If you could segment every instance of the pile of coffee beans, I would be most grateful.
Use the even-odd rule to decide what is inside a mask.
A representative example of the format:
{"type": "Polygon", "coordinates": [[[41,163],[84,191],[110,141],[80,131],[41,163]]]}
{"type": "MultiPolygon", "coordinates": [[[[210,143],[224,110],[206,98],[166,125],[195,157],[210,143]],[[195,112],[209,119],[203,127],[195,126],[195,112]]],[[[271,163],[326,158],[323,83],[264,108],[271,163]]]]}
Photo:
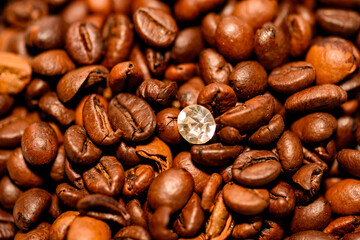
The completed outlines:
{"type": "Polygon", "coordinates": [[[0,7],[0,240],[126,240],[187,240],[259,239],[264,240],[351,240],[360,239],[360,28],[360,0],[2,0],[0,7]],[[179,133],[177,118],[182,109],[194,103],[210,110],[216,122],[215,136],[205,144],[190,144],[179,133]]]}

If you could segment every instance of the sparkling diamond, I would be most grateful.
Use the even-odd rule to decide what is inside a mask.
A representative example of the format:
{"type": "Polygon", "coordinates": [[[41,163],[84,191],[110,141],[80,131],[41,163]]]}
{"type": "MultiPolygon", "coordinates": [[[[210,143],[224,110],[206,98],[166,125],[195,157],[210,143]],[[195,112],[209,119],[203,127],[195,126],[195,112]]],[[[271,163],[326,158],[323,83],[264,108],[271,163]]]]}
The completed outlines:
{"type": "Polygon", "coordinates": [[[182,110],[178,116],[177,122],[179,131],[182,137],[190,143],[195,144],[203,144],[209,141],[213,136],[215,132],[216,126],[215,120],[209,110],[202,106],[194,104],[186,107],[182,110]]]}

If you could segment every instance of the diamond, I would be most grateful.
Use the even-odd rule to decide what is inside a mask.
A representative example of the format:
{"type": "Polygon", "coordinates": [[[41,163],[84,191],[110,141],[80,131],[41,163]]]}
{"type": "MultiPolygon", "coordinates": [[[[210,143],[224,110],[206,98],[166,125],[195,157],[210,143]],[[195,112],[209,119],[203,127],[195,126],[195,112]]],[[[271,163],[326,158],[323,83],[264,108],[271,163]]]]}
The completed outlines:
{"type": "Polygon", "coordinates": [[[216,124],[214,119],[210,111],[204,107],[199,105],[194,104],[186,107],[179,113],[177,121],[178,125],[178,129],[182,137],[190,143],[195,144],[203,144],[209,141],[213,137],[216,128],[216,124]]]}

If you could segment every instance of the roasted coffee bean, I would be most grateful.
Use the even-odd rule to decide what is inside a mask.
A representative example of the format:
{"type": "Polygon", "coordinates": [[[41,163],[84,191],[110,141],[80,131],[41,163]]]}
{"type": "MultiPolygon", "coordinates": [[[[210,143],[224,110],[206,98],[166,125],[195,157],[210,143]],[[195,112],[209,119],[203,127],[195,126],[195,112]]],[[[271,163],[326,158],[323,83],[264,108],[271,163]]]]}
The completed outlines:
{"type": "Polygon", "coordinates": [[[157,133],[160,138],[167,143],[172,144],[179,144],[183,142],[183,140],[178,130],[177,118],[180,112],[180,110],[175,108],[166,108],[159,112],[156,117],[157,118],[156,123],[157,121],[157,133]]]}
{"type": "Polygon", "coordinates": [[[50,125],[44,122],[35,122],[27,127],[24,132],[21,142],[22,152],[25,159],[29,164],[34,165],[41,165],[48,164],[53,161],[56,156],[58,150],[58,146],[57,137],[55,131],[50,126],[50,125]]]}
{"type": "Polygon", "coordinates": [[[194,181],[190,173],[189,173],[184,169],[170,169],[162,173],[152,181],[148,191],[147,200],[151,208],[157,209],[164,205],[170,207],[170,212],[175,212],[183,207],[187,202],[190,198],[192,194],[194,186],[194,181]]]}
{"type": "Polygon", "coordinates": [[[0,74],[1,81],[0,82],[0,93],[17,94],[22,91],[25,87],[30,81],[32,73],[31,65],[30,65],[29,61],[22,57],[13,53],[0,52],[0,67],[2,70],[0,74]]]}
{"type": "Polygon", "coordinates": [[[292,233],[294,233],[309,230],[323,230],[327,225],[330,221],[331,215],[331,208],[329,202],[325,198],[321,197],[313,202],[306,206],[297,206],[294,211],[294,214],[291,221],[290,228],[292,233]]]}
{"type": "Polygon", "coordinates": [[[355,176],[359,176],[359,165],[357,159],[359,159],[360,153],[360,151],[352,149],[342,149],[337,155],[337,160],[346,171],[355,176]]]}
{"type": "Polygon", "coordinates": [[[222,83],[211,83],[204,87],[199,94],[197,101],[198,104],[203,106],[210,110],[210,111],[215,117],[225,112],[236,105],[237,99],[236,95],[233,89],[227,85],[222,83]]]}
{"type": "Polygon", "coordinates": [[[81,214],[96,218],[103,220],[109,220],[114,222],[122,226],[130,225],[130,216],[127,212],[124,206],[119,203],[114,199],[110,197],[104,195],[98,194],[94,194],[86,196],[77,202],[77,208],[81,214]]]}
{"type": "MultiPolygon", "coordinates": [[[[84,126],[83,115],[83,110],[85,102],[90,95],[87,95],[83,97],[78,104],[75,110],[75,124],[77,125],[84,126]]],[[[102,96],[98,94],[95,94],[96,98],[98,98],[100,102],[103,106],[104,107],[106,112],[107,112],[108,105],[108,101],[102,96]]]]}
{"type": "Polygon", "coordinates": [[[327,227],[322,231],[325,233],[330,234],[336,238],[341,238],[344,234],[349,233],[355,231],[355,233],[360,223],[360,220],[358,216],[354,216],[350,215],[349,216],[345,216],[335,219],[329,223],[327,227]]]}
{"type": "Polygon", "coordinates": [[[226,166],[232,163],[237,156],[245,149],[241,146],[225,146],[220,143],[213,143],[215,144],[201,145],[193,145],[191,148],[191,156],[193,161],[200,164],[207,166],[226,166]]]}
{"type": "Polygon", "coordinates": [[[65,103],[71,100],[78,92],[95,84],[102,81],[107,81],[109,74],[108,70],[104,67],[100,65],[94,65],[90,66],[87,66],[79,68],[69,72],[61,78],[57,85],[56,90],[57,90],[57,94],[60,100],[65,103]]]}
{"type": "Polygon", "coordinates": [[[203,50],[204,46],[201,30],[199,27],[189,27],[191,28],[186,28],[180,31],[179,32],[174,42],[171,53],[171,58],[175,61],[179,63],[181,63],[192,62],[200,53],[203,50]]]}
{"type": "Polygon", "coordinates": [[[5,9],[4,10],[4,17],[7,22],[11,25],[15,27],[25,27],[31,23],[33,21],[41,18],[47,15],[48,13],[48,8],[47,3],[39,0],[26,1],[28,0],[20,0],[22,1],[13,2],[7,5],[5,9]]]}
{"type": "Polygon", "coordinates": [[[51,195],[46,191],[42,189],[38,188],[33,188],[28,190],[21,195],[17,200],[14,205],[13,214],[15,221],[17,227],[22,230],[30,230],[38,221],[43,214],[47,211],[50,206],[51,200],[51,195]]]}
{"type": "Polygon", "coordinates": [[[304,231],[297,233],[294,234],[289,237],[288,240],[310,240],[314,239],[321,240],[335,240],[335,238],[328,234],[324,233],[320,231],[312,230],[307,230],[309,231],[304,231]]]}
{"type": "Polygon", "coordinates": [[[299,169],[303,162],[303,150],[301,141],[297,135],[292,132],[288,130],[286,130],[282,135],[278,141],[276,147],[280,162],[282,167],[282,171],[285,173],[293,173],[299,169]]]}
{"type": "Polygon", "coordinates": [[[265,189],[253,189],[245,188],[241,186],[234,183],[228,183],[223,187],[224,201],[229,208],[237,213],[245,215],[254,215],[259,214],[265,210],[268,206],[269,202],[269,192],[265,189]]]}
{"type": "Polygon", "coordinates": [[[359,203],[358,199],[356,195],[356,189],[359,183],[358,180],[348,178],[341,181],[332,186],[331,188],[326,191],[325,196],[329,202],[331,206],[332,212],[343,215],[359,214],[358,207],[359,203]]]}
{"type": "Polygon", "coordinates": [[[75,65],[70,58],[66,52],[67,51],[61,50],[48,50],[34,57],[32,64],[33,71],[44,76],[56,76],[63,75],[68,72],[74,69],[75,69],[75,65]]]}
{"type": "Polygon", "coordinates": [[[69,211],[62,213],[53,223],[50,230],[50,238],[53,239],[65,239],[66,237],[67,232],[71,224],[80,213],[76,211],[69,211]]]}
{"type": "MultiPolygon", "coordinates": [[[[241,219],[241,222],[235,225],[233,230],[231,236],[238,239],[240,238],[245,239],[253,237],[257,235],[261,229],[262,221],[262,217],[260,216],[253,216],[255,217],[244,218],[246,219],[241,219]]],[[[235,223],[237,219],[235,217],[235,223]]]]}
{"type": "Polygon", "coordinates": [[[296,203],[295,193],[293,189],[288,183],[281,181],[279,181],[279,183],[273,187],[270,191],[270,197],[268,210],[271,215],[277,218],[279,218],[287,216],[294,210],[296,203]]]}
{"type": "Polygon", "coordinates": [[[286,21],[287,29],[289,33],[290,37],[290,54],[294,57],[299,56],[305,53],[309,46],[312,38],[312,31],[310,23],[299,14],[291,14],[287,17],[286,21]]]}
{"type": "Polygon", "coordinates": [[[147,229],[147,222],[145,214],[138,199],[132,199],[132,200],[128,202],[126,206],[126,210],[129,214],[131,218],[131,224],[143,227],[145,229],[147,229]]]}
{"type": "MultiPolygon", "coordinates": [[[[152,77],[151,76],[149,70],[147,66],[145,57],[143,53],[141,51],[139,44],[134,44],[134,45],[131,50],[129,58],[130,61],[135,62],[138,66],[143,75],[144,79],[148,79],[152,77]]],[[[141,83],[140,81],[139,85],[141,83]]]]}
{"type": "Polygon", "coordinates": [[[254,133],[250,136],[249,141],[254,144],[258,145],[262,145],[262,146],[271,144],[273,142],[278,138],[279,138],[283,131],[284,131],[285,125],[284,121],[281,115],[277,114],[270,119],[270,120],[268,124],[261,127],[254,133]]]}
{"type": "Polygon", "coordinates": [[[32,230],[27,232],[25,231],[19,231],[15,236],[14,240],[18,240],[35,239],[44,240],[49,239],[51,225],[50,224],[46,222],[43,222],[39,224],[32,230]]]}
{"type": "Polygon", "coordinates": [[[265,68],[269,70],[282,65],[288,61],[289,48],[289,44],[283,31],[281,28],[279,28],[272,23],[266,23],[256,31],[255,36],[254,50],[260,62],[265,68]]]}
{"type": "Polygon", "coordinates": [[[315,67],[316,73],[316,83],[318,84],[331,83],[335,84],[342,80],[348,75],[355,71],[357,67],[356,63],[356,59],[353,51],[353,47],[352,43],[344,39],[337,37],[327,37],[318,41],[313,45],[312,45],[307,53],[305,61],[311,63],[315,67]]]}
{"type": "Polygon", "coordinates": [[[204,87],[205,87],[204,83],[201,78],[197,77],[193,78],[181,85],[178,89],[177,94],[177,98],[179,101],[181,105],[181,107],[185,107],[197,103],[197,99],[199,94],[204,87]]]}
{"type": "Polygon", "coordinates": [[[247,99],[257,96],[255,95],[263,94],[267,86],[267,73],[262,65],[255,61],[242,61],[235,66],[232,71],[229,77],[230,84],[233,88],[236,94],[239,99],[247,99]]]}
{"type": "Polygon", "coordinates": [[[272,220],[264,220],[263,227],[259,235],[259,240],[278,240],[283,239],[284,234],[285,230],[283,224],[281,224],[280,220],[279,222],[276,222],[272,220]]]}
{"type": "Polygon", "coordinates": [[[353,36],[353,35],[357,34],[360,27],[359,20],[360,22],[360,16],[357,11],[339,9],[323,8],[319,8],[316,12],[316,21],[318,25],[328,33],[342,36],[347,37],[353,36]]]}
{"type": "Polygon", "coordinates": [[[255,30],[261,27],[265,23],[269,21],[273,20],[276,13],[277,7],[278,6],[277,1],[271,0],[270,1],[264,0],[252,0],[248,1],[243,1],[236,3],[235,8],[231,14],[242,19],[248,23],[255,30]]]}
{"type": "Polygon", "coordinates": [[[199,17],[200,14],[208,11],[217,7],[221,5],[226,1],[222,0],[215,0],[211,2],[204,2],[197,0],[194,1],[190,0],[177,0],[174,6],[174,13],[177,19],[181,21],[190,21],[194,20],[199,17]]]}
{"type": "Polygon", "coordinates": [[[162,51],[151,48],[146,48],[145,51],[145,57],[147,61],[147,65],[150,72],[154,77],[159,77],[163,75],[169,63],[171,55],[170,51],[162,51]]]}
{"type": "Polygon", "coordinates": [[[78,164],[89,164],[93,163],[98,160],[102,152],[89,138],[86,133],[85,128],[77,125],[73,125],[67,129],[64,135],[64,146],[66,154],[71,161],[78,164]]]}
{"type": "Polygon", "coordinates": [[[83,65],[88,64],[92,64],[98,61],[101,57],[103,45],[103,40],[100,32],[98,28],[94,25],[90,23],[86,22],[78,22],[71,24],[66,34],[66,48],[69,54],[78,64],[83,65]]]}
{"type": "Polygon", "coordinates": [[[0,176],[4,176],[7,170],[7,169],[6,165],[9,158],[13,151],[11,150],[0,150],[0,176]]]}
{"type": "Polygon", "coordinates": [[[146,100],[150,103],[160,104],[161,105],[165,106],[169,106],[174,98],[175,98],[177,90],[177,85],[175,82],[171,81],[161,81],[154,79],[148,79],[141,83],[137,90],[136,95],[146,100]]]}
{"type": "Polygon", "coordinates": [[[82,189],[80,190],[69,185],[70,184],[64,183],[60,183],[56,188],[56,194],[58,198],[59,198],[61,202],[70,207],[75,208],[78,201],[88,195],[89,195],[88,191],[86,189],[82,189]]]}
{"type": "Polygon", "coordinates": [[[218,24],[216,31],[215,38],[217,48],[222,55],[226,58],[233,62],[238,62],[247,59],[251,54],[253,50],[254,46],[254,33],[252,27],[245,21],[238,18],[234,16],[228,16],[222,18],[218,24]]]}
{"type": "Polygon", "coordinates": [[[143,74],[141,70],[137,64],[135,62],[131,61],[125,61],[127,62],[122,62],[115,65],[112,69],[109,76],[107,84],[111,89],[114,94],[121,92],[124,89],[129,89],[130,91],[134,91],[141,83],[143,80],[143,74]]]}
{"type": "Polygon", "coordinates": [[[133,27],[130,20],[126,15],[120,14],[112,14],[108,16],[103,28],[102,35],[104,41],[105,53],[104,58],[102,64],[108,68],[113,68],[116,64],[126,60],[130,52],[133,41],[134,35],[133,31],[133,27]]]}
{"type": "Polygon", "coordinates": [[[292,180],[299,185],[305,190],[309,192],[312,197],[320,188],[321,178],[322,180],[323,175],[323,171],[320,165],[319,165],[315,163],[309,163],[311,164],[304,165],[292,176],[292,180]]]}
{"type": "Polygon", "coordinates": [[[216,46],[216,42],[215,38],[217,26],[221,19],[221,16],[213,12],[209,12],[203,19],[201,25],[202,34],[206,42],[213,48],[217,47],[216,46]]]}
{"type": "Polygon", "coordinates": [[[2,177],[0,181],[0,204],[6,209],[12,209],[14,206],[16,201],[20,196],[22,194],[22,190],[16,185],[15,185],[7,175],[6,175],[2,177]]]}
{"type": "Polygon", "coordinates": [[[243,186],[255,187],[267,184],[271,182],[276,179],[279,175],[281,171],[281,166],[276,155],[270,151],[264,150],[252,150],[243,153],[238,156],[234,162],[232,168],[232,176],[237,182],[243,186]],[[263,174],[258,174],[260,172],[263,174]]]}
{"type": "Polygon", "coordinates": [[[150,235],[143,227],[134,225],[135,226],[128,226],[121,229],[115,234],[114,239],[117,240],[125,239],[127,238],[137,240],[151,240],[151,236],[150,235]]]}
{"type": "Polygon", "coordinates": [[[28,166],[23,156],[21,148],[16,148],[10,156],[7,162],[7,168],[9,175],[9,176],[13,182],[17,185],[21,187],[28,188],[37,187],[42,186],[45,180],[44,177],[39,173],[41,172],[36,171],[28,166]]]}
{"type": "Polygon", "coordinates": [[[48,213],[55,219],[61,215],[65,210],[64,211],[65,206],[61,203],[59,198],[57,196],[55,192],[52,196],[51,204],[49,208],[48,213]]]}
{"type": "Polygon", "coordinates": [[[79,189],[83,189],[85,188],[85,184],[83,179],[81,173],[77,172],[70,163],[67,159],[65,159],[64,168],[65,174],[71,185],[79,189]]]}
{"type": "Polygon", "coordinates": [[[28,47],[33,47],[41,50],[45,50],[49,49],[60,48],[64,46],[65,40],[65,35],[67,28],[66,24],[63,21],[60,16],[48,16],[35,21],[31,24],[26,30],[25,40],[28,47]]]}
{"type": "Polygon", "coordinates": [[[24,110],[18,109],[14,109],[12,113],[8,117],[1,120],[0,123],[0,146],[4,148],[12,148],[18,146],[21,142],[21,138],[26,128],[31,124],[37,121],[40,121],[40,115],[36,112],[29,114],[27,114],[25,110],[23,113],[19,113],[24,110]]]}
{"type": "Polygon", "coordinates": [[[66,107],[62,104],[57,96],[56,92],[48,92],[40,98],[39,104],[39,108],[49,116],[52,118],[56,119],[61,125],[68,125],[74,121],[75,119],[75,111],[66,107]]]}
{"type": "Polygon", "coordinates": [[[14,223],[14,220],[13,215],[1,209],[0,210],[0,238],[6,240],[8,240],[13,239],[16,233],[17,229],[14,223]]]}
{"type": "Polygon", "coordinates": [[[45,81],[39,78],[35,78],[27,85],[25,93],[25,97],[27,105],[30,109],[33,109],[38,106],[39,102],[39,99],[48,92],[50,91],[50,87],[48,83],[45,81]]]}
{"type": "Polygon", "coordinates": [[[156,47],[163,48],[167,47],[173,43],[176,37],[178,30],[177,24],[171,15],[159,9],[155,9],[147,7],[143,7],[136,10],[133,16],[133,20],[135,29],[138,34],[145,43],[150,46],[156,47]]]}
{"type": "Polygon", "coordinates": [[[120,129],[113,130],[109,121],[105,108],[100,101],[96,96],[96,94],[91,94],[87,99],[84,104],[82,115],[83,115],[83,122],[87,133],[91,139],[95,144],[102,145],[111,145],[119,142],[123,134],[120,129]]]}
{"type": "Polygon", "coordinates": [[[226,126],[236,127],[239,131],[241,133],[245,131],[251,130],[261,126],[270,120],[274,112],[274,99],[271,97],[263,95],[259,95],[247,101],[243,104],[240,104],[232,108],[217,118],[216,119],[217,122],[226,126]]]}
{"type": "Polygon", "coordinates": [[[144,140],[148,138],[154,133],[156,126],[156,117],[152,109],[147,102],[136,96],[131,94],[125,93],[120,93],[113,98],[110,102],[108,109],[108,114],[110,122],[113,128],[122,130],[124,134],[123,138],[128,141],[140,141],[144,140]]]}
{"type": "Polygon", "coordinates": [[[138,155],[137,155],[135,146],[133,145],[128,145],[127,143],[123,142],[122,141],[116,151],[116,157],[119,159],[121,159],[121,162],[125,165],[129,166],[133,166],[140,163],[142,160],[142,158],[138,155]]]}
{"type": "Polygon", "coordinates": [[[315,81],[316,74],[315,69],[310,63],[301,61],[297,62],[293,62],[289,63],[277,68],[273,69],[270,74],[268,79],[268,83],[271,88],[272,89],[277,92],[285,94],[292,94],[309,86],[315,81]]]}
{"type": "Polygon", "coordinates": [[[334,132],[336,130],[337,124],[336,120],[333,115],[327,113],[321,112],[317,112],[315,113],[309,114],[295,121],[291,126],[291,131],[295,133],[304,143],[310,143],[319,142],[328,139],[334,132]]]}
{"type": "Polygon", "coordinates": [[[170,65],[166,70],[164,74],[165,79],[172,81],[174,81],[178,84],[185,82],[189,80],[196,75],[197,65],[194,63],[182,63],[184,64],[174,65],[170,65]]]}
{"type": "Polygon", "coordinates": [[[114,196],[120,193],[121,190],[124,183],[124,170],[121,164],[115,157],[111,156],[104,156],[100,158],[99,163],[92,168],[84,172],[82,175],[87,188],[91,193],[97,193],[106,195],[110,196],[114,196]]]}
{"type": "Polygon", "coordinates": [[[174,159],[173,163],[173,167],[176,168],[182,168],[188,171],[192,176],[194,180],[194,190],[197,194],[201,195],[206,185],[210,178],[210,174],[205,171],[205,169],[203,169],[195,163],[192,161],[190,152],[180,152],[174,159]]]}
{"type": "Polygon", "coordinates": [[[64,147],[62,144],[58,149],[56,158],[55,158],[50,171],[50,176],[52,180],[56,182],[60,182],[64,180],[66,176],[65,175],[65,161],[66,159],[64,147]]]}
{"type": "Polygon", "coordinates": [[[226,144],[233,145],[237,145],[241,143],[246,137],[246,133],[245,135],[241,135],[237,129],[232,127],[226,126],[227,127],[223,127],[218,133],[217,131],[217,135],[220,139],[220,141],[226,144]]]}
{"type": "Polygon", "coordinates": [[[291,113],[305,111],[310,111],[329,110],[341,105],[342,103],[346,102],[347,98],[347,93],[340,87],[336,85],[332,84],[321,84],[323,85],[314,86],[295,93],[288,98],[285,103],[285,107],[287,111],[291,113]]]}
{"type": "Polygon", "coordinates": [[[216,199],[220,193],[220,189],[222,182],[222,176],[216,173],[213,173],[210,177],[208,181],[203,190],[201,198],[201,206],[205,211],[212,212],[214,207],[216,204],[217,199],[216,199]]]}
{"type": "Polygon", "coordinates": [[[11,95],[4,93],[0,93],[0,116],[3,116],[10,112],[12,110],[14,103],[14,99],[11,95]]]}
{"type": "Polygon", "coordinates": [[[203,210],[201,209],[200,202],[200,197],[195,193],[193,193],[193,194],[186,205],[185,205],[180,214],[178,219],[174,222],[174,229],[177,233],[180,236],[187,237],[194,236],[197,234],[201,227],[203,223],[205,216],[203,210]]]}
{"type": "Polygon", "coordinates": [[[149,231],[153,239],[163,239],[174,240],[178,238],[178,235],[166,227],[169,225],[171,212],[172,212],[172,208],[171,207],[166,205],[163,205],[158,208],[157,209],[152,216],[149,221],[149,231]]]}
{"type": "Polygon", "coordinates": [[[232,70],[232,66],[228,63],[226,61],[223,56],[219,54],[219,53],[212,49],[205,49],[200,53],[199,58],[199,66],[202,77],[206,85],[214,82],[228,84],[229,82],[229,76],[232,70]]]}
{"type": "Polygon", "coordinates": [[[124,185],[122,191],[123,197],[131,199],[129,198],[139,197],[143,195],[147,190],[155,177],[155,173],[153,169],[150,165],[144,165],[140,164],[135,167],[127,170],[126,170],[124,176],[125,174],[125,180],[124,185]]]}
{"type": "Polygon", "coordinates": [[[104,239],[111,239],[111,231],[108,225],[104,222],[91,217],[83,216],[79,216],[73,221],[68,229],[66,239],[71,240],[75,240],[79,238],[79,236],[84,237],[82,238],[104,239]]]}
{"type": "Polygon", "coordinates": [[[155,8],[163,11],[169,14],[171,14],[171,10],[170,6],[169,6],[163,2],[158,0],[149,0],[151,1],[143,0],[133,0],[131,6],[131,13],[133,14],[138,8],[142,7],[146,7],[155,8]]]}

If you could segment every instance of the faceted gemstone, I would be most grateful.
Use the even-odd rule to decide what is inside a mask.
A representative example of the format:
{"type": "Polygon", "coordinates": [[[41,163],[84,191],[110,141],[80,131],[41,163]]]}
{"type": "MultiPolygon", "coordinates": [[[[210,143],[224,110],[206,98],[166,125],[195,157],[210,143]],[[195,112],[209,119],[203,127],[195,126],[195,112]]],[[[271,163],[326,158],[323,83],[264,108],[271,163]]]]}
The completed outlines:
{"type": "Polygon", "coordinates": [[[216,128],[216,124],[214,119],[210,111],[204,107],[199,105],[194,104],[186,107],[182,110],[178,116],[177,122],[179,131],[182,137],[190,143],[195,144],[203,144],[209,141],[213,137],[216,128]]]}

